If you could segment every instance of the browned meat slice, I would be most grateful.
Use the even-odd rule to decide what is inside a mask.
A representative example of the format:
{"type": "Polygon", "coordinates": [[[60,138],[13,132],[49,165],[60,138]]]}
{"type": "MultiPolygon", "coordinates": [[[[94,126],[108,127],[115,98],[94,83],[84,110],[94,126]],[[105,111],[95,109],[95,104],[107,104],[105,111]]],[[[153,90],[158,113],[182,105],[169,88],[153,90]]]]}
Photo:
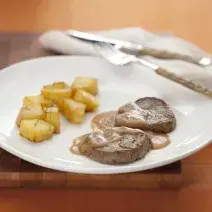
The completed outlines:
{"type": "Polygon", "coordinates": [[[172,111],[167,103],[160,99],[153,97],[144,97],[146,98],[141,98],[137,100],[134,102],[128,103],[118,109],[118,114],[116,115],[115,122],[115,126],[123,126],[145,130],[150,130],[155,132],[164,133],[168,133],[174,130],[176,126],[176,119],[173,112],[172,111]]]}
{"type": "Polygon", "coordinates": [[[145,135],[143,131],[137,129],[133,129],[125,127],[114,127],[110,128],[107,128],[103,130],[94,132],[90,134],[81,137],[77,139],[74,143],[80,143],[78,146],[80,153],[96,161],[107,164],[114,164],[129,163],[135,161],[144,157],[147,153],[150,150],[151,146],[149,138],[145,135]]]}

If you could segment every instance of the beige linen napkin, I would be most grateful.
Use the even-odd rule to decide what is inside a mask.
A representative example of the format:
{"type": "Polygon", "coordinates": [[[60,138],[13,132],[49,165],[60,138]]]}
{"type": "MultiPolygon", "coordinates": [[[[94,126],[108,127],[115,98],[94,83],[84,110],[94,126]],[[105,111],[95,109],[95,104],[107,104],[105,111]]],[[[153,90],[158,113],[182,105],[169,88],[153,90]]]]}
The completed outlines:
{"type": "MultiPolygon", "coordinates": [[[[208,56],[208,54],[201,49],[194,45],[180,38],[171,35],[169,36],[163,36],[149,32],[141,28],[137,27],[132,27],[128,28],[115,29],[104,31],[99,31],[97,32],[93,31],[90,33],[95,33],[106,37],[129,41],[134,43],[143,44],[148,47],[149,47],[161,50],[165,50],[195,57],[200,58],[204,56],[208,56]]],[[[193,85],[189,87],[192,88],[192,86],[196,86],[198,92],[202,92],[203,89],[207,89],[208,96],[212,97],[212,77],[212,66],[205,68],[189,63],[183,61],[175,60],[163,60],[145,56],[146,59],[153,62],[158,65],[166,69],[171,73],[180,78],[193,85]]],[[[43,47],[50,50],[60,53],[70,55],[84,55],[97,56],[99,55],[92,43],[85,42],[71,37],[67,36],[64,32],[56,30],[52,30],[47,32],[40,36],[39,40],[43,47]]]]}

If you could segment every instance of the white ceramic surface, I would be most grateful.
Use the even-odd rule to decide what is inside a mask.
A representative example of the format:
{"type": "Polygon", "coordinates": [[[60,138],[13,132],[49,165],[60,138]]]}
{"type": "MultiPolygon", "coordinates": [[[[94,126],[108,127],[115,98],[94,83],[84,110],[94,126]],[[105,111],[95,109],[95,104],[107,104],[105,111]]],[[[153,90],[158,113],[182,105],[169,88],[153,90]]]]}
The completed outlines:
{"type": "Polygon", "coordinates": [[[189,155],[200,149],[210,142],[212,135],[211,127],[212,119],[212,100],[157,75],[152,71],[134,63],[124,67],[116,67],[102,59],[89,57],[79,57],[59,56],[31,60],[19,63],[6,68],[0,72],[0,146],[9,152],[27,161],[46,167],[59,170],[82,173],[86,173],[105,174],[131,172],[149,169],[167,164],[176,161],[189,155]],[[18,129],[15,124],[15,120],[22,102],[22,98],[27,95],[35,95],[39,93],[42,86],[55,81],[65,81],[70,84],[75,76],[90,76],[98,78],[100,90],[99,97],[101,105],[98,112],[113,110],[129,101],[134,100],[140,97],[151,96],[155,96],[163,99],[172,107],[177,119],[177,129],[170,135],[172,143],[166,148],[159,150],[150,151],[144,159],[125,165],[106,165],[95,162],[83,156],[77,156],[72,154],[69,150],[72,140],[76,137],[91,131],[90,124],[90,120],[96,113],[87,114],[85,122],[81,125],[74,125],[69,123],[62,117],[61,134],[55,136],[50,140],[38,144],[30,142],[19,136],[18,129]]]}

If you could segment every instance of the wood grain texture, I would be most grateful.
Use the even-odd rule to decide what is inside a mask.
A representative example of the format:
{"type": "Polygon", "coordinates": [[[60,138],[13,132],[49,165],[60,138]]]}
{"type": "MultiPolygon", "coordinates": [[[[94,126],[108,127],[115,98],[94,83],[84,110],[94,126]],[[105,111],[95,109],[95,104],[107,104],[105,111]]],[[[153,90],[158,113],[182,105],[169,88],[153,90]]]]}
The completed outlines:
{"type": "Polygon", "coordinates": [[[211,198],[211,191],[204,189],[190,189],[174,190],[108,190],[62,190],[58,189],[52,190],[31,190],[27,189],[23,190],[0,190],[0,204],[2,211],[13,212],[24,212],[22,211],[39,212],[48,211],[55,212],[59,211],[68,212],[72,211],[76,212],[93,211],[114,211],[127,212],[131,211],[136,212],[146,211],[151,212],[155,211],[160,212],[168,211],[175,212],[185,212],[189,211],[196,212],[202,211],[207,212],[211,212],[212,205],[211,198]]]}

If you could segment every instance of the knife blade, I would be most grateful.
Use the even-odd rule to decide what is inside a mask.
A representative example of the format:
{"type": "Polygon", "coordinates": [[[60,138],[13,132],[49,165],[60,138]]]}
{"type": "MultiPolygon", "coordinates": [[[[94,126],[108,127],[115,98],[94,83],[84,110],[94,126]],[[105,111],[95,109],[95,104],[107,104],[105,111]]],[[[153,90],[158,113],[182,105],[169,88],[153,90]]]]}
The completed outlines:
{"type": "Polygon", "coordinates": [[[107,44],[116,45],[122,43],[127,43],[127,41],[120,41],[115,39],[107,38],[101,36],[88,33],[84,32],[82,32],[75,30],[68,30],[66,33],[69,35],[79,39],[86,40],[84,41],[98,42],[109,43],[107,44]]]}
{"type": "Polygon", "coordinates": [[[212,60],[208,57],[204,56],[200,58],[195,58],[188,55],[181,54],[173,52],[171,52],[163,50],[159,50],[151,48],[145,47],[143,45],[130,42],[127,41],[108,38],[103,37],[103,36],[91,34],[92,33],[83,32],[75,30],[70,30],[66,31],[66,34],[75,38],[90,42],[101,42],[113,45],[117,48],[125,53],[134,55],[139,56],[146,55],[161,59],[174,59],[181,60],[192,63],[202,66],[208,66],[212,64],[212,60]]]}
{"type": "Polygon", "coordinates": [[[141,50],[145,48],[142,45],[138,44],[137,44],[123,40],[112,39],[110,38],[106,38],[102,36],[96,35],[89,33],[79,31],[75,30],[68,30],[66,34],[73,37],[84,41],[91,42],[100,42],[110,44],[114,46],[118,49],[124,52],[125,53],[134,55],[138,55],[141,50]]]}
{"type": "Polygon", "coordinates": [[[143,49],[143,46],[138,44],[131,43],[127,41],[114,39],[102,37],[102,36],[92,34],[84,32],[82,32],[75,30],[69,30],[68,32],[67,30],[67,35],[71,36],[75,38],[80,39],[84,41],[91,42],[100,42],[109,44],[113,45],[117,48],[125,53],[129,54],[136,55],[143,49]]]}

